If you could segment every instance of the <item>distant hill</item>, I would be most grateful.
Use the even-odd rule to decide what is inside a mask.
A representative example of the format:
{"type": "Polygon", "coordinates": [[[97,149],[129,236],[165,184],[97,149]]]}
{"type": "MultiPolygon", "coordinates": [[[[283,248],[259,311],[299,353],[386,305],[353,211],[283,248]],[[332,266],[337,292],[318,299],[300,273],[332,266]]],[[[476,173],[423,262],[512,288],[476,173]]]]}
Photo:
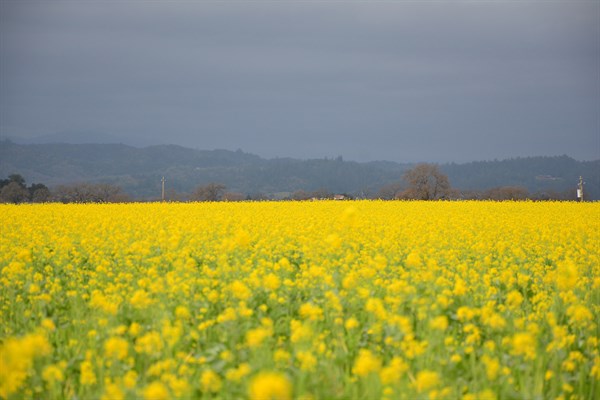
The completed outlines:
{"type": "Polygon", "coordinates": [[[578,161],[565,155],[552,157],[533,157],[515,158],[498,161],[482,161],[463,164],[449,164],[442,166],[442,170],[447,174],[453,186],[464,190],[471,189],[483,190],[500,186],[524,186],[532,193],[548,191],[559,192],[571,189],[575,191],[579,176],[583,176],[585,180],[585,194],[591,198],[600,199],[600,160],[592,161],[578,161]]]}
{"type": "MultiPolygon", "coordinates": [[[[44,183],[49,186],[75,182],[103,182],[118,184],[128,193],[137,198],[156,198],[160,193],[160,179],[165,176],[168,188],[180,192],[191,192],[199,185],[216,182],[226,185],[228,190],[246,194],[292,192],[298,190],[312,191],[324,188],[332,192],[363,196],[373,195],[384,185],[400,181],[403,172],[412,165],[384,161],[361,163],[337,159],[320,159],[302,160],[287,158],[266,159],[240,151],[216,150],[197,150],[174,145],[162,145],[139,148],[122,144],[17,144],[6,140],[0,142],[0,178],[16,172],[23,175],[28,182],[44,183]]],[[[497,186],[516,185],[525,187],[531,192],[551,191],[558,192],[574,189],[580,174],[586,179],[586,197],[600,199],[600,161],[581,162],[566,156],[521,158],[505,160],[441,165],[441,169],[447,174],[453,187],[466,190],[482,190],[497,186]]]]}
{"type": "Polygon", "coordinates": [[[118,143],[136,147],[143,147],[153,144],[146,140],[127,137],[129,138],[122,138],[106,133],[91,131],[62,131],[28,138],[11,138],[9,139],[15,143],[22,144],[113,144],[118,143]]]}

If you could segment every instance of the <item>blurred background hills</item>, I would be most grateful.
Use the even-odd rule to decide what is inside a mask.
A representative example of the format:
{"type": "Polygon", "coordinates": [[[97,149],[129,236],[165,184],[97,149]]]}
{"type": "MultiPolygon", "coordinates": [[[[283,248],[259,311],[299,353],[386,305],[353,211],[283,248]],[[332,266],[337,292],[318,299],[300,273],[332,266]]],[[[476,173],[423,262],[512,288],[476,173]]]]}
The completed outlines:
{"type": "MultiPolygon", "coordinates": [[[[115,140],[109,135],[94,136],[97,143],[87,143],[85,136],[66,132],[35,139],[36,143],[18,143],[11,140],[0,140],[0,176],[20,174],[29,182],[43,183],[49,187],[80,182],[116,184],[135,199],[155,199],[161,195],[161,177],[165,177],[170,192],[190,193],[198,186],[213,183],[223,184],[228,190],[249,196],[258,194],[268,198],[282,198],[296,191],[326,191],[330,193],[341,193],[360,198],[373,198],[388,186],[401,185],[402,174],[415,164],[385,161],[359,162],[345,160],[341,157],[310,159],[278,158],[267,159],[239,150],[198,150],[175,145],[145,145],[141,143],[110,143],[115,140]]],[[[439,164],[440,170],[448,176],[451,186],[463,194],[458,196],[469,197],[469,193],[504,186],[520,186],[542,198],[560,193],[568,198],[575,191],[579,176],[584,176],[587,199],[600,199],[600,161],[578,161],[566,155],[542,157],[523,157],[500,160],[439,164]]]]}

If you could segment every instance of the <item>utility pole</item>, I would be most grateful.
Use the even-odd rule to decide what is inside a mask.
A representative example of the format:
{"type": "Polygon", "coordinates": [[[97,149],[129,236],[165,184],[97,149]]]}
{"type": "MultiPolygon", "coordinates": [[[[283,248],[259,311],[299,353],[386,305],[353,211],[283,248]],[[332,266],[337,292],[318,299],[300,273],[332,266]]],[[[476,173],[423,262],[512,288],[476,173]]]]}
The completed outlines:
{"type": "Polygon", "coordinates": [[[165,200],[165,180],[164,175],[161,180],[162,186],[162,193],[161,198],[163,203],[165,200]]]}
{"type": "Polygon", "coordinates": [[[582,176],[580,176],[577,190],[577,197],[581,203],[584,199],[583,194],[583,188],[584,182],[582,176]]]}

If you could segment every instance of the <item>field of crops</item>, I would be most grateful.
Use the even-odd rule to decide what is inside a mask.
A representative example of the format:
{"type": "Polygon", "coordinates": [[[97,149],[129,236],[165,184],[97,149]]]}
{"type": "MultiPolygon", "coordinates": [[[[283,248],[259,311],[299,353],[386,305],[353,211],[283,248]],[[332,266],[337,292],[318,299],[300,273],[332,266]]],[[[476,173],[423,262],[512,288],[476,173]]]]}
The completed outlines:
{"type": "Polygon", "coordinates": [[[302,202],[0,206],[0,398],[156,399],[177,398],[270,399],[468,399],[557,398],[596,399],[600,397],[599,321],[600,317],[600,204],[548,203],[322,201],[302,202]]]}

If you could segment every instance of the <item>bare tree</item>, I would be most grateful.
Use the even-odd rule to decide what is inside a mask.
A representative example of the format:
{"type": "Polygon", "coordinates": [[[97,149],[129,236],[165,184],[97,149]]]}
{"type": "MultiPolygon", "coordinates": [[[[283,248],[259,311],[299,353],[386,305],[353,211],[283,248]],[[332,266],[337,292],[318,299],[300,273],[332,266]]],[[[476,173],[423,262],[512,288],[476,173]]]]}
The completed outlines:
{"type": "Polygon", "coordinates": [[[77,184],[65,185],[61,185],[55,188],[52,196],[53,200],[65,203],[84,203],[93,202],[97,203],[110,202],[125,202],[130,200],[129,196],[126,195],[119,186],[104,183],[102,184],[78,183],[77,184]]]}
{"type": "Polygon", "coordinates": [[[40,203],[48,201],[50,198],[50,192],[48,188],[43,184],[32,184],[28,189],[30,194],[30,198],[33,203],[40,203]]]}
{"type": "Polygon", "coordinates": [[[31,184],[28,188],[25,184],[25,180],[20,174],[12,174],[6,179],[0,180],[0,202],[6,202],[13,203],[32,202],[36,203],[48,201],[50,194],[48,187],[46,185],[39,183],[31,184]]]}
{"type": "Polygon", "coordinates": [[[482,192],[478,190],[460,190],[462,191],[457,191],[456,199],[469,200],[482,200],[482,196],[483,196],[482,192]]]}
{"type": "Polygon", "coordinates": [[[83,183],[78,184],[60,185],[54,188],[52,192],[52,199],[59,202],[66,203],[74,203],[89,202],[94,201],[90,199],[91,195],[87,184],[83,183]]]}
{"type": "Polygon", "coordinates": [[[311,193],[305,191],[300,189],[295,191],[291,194],[291,199],[299,201],[311,199],[311,193]]]}
{"type": "Polygon", "coordinates": [[[92,189],[98,202],[121,202],[125,197],[120,187],[112,184],[103,183],[101,184],[92,185],[92,189]]]}
{"type": "Polygon", "coordinates": [[[528,198],[529,194],[527,189],[523,187],[517,186],[504,186],[502,187],[498,187],[487,190],[484,194],[484,198],[491,200],[497,200],[501,201],[506,200],[524,200],[528,198]]]}
{"type": "Polygon", "coordinates": [[[246,199],[246,197],[243,193],[235,192],[227,192],[223,194],[223,200],[226,201],[242,201],[246,199]]]}
{"type": "Polygon", "coordinates": [[[13,181],[2,187],[0,191],[0,201],[6,203],[21,203],[29,201],[29,191],[24,187],[16,181],[13,181]]]}
{"type": "Polygon", "coordinates": [[[420,163],[413,168],[405,172],[403,179],[408,183],[408,188],[402,193],[402,197],[406,198],[424,200],[434,200],[448,198],[450,194],[451,187],[447,176],[440,171],[437,165],[424,163],[420,163]]]}
{"type": "Polygon", "coordinates": [[[385,185],[380,188],[376,197],[377,198],[385,200],[391,200],[399,198],[403,190],[402,184],[398,182],[397,183],[393,183],[385,185]]]}
{"type": "Polygon", "coordinates": [[[199,186],[192,195],[192,200],[199,201],[217,201],[221,200],[226,188],[223,184],[215,183],[210,183],[203,186],[199,186]]]}

